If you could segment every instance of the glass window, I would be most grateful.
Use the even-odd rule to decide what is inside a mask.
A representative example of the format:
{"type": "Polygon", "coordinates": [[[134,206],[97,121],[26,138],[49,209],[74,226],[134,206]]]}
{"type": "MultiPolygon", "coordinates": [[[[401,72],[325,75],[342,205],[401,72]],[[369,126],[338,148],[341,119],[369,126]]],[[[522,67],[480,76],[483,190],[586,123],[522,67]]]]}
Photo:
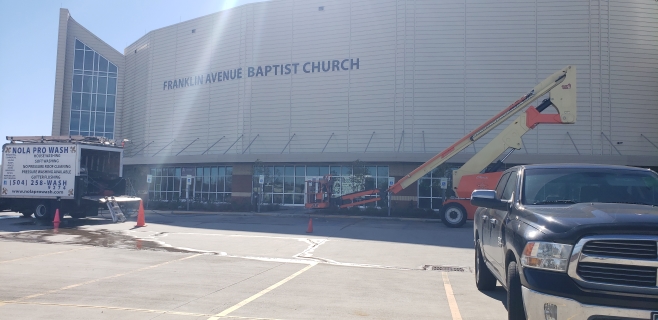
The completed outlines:
{"type": "Polygon", "coordinates": [[[72,91],[75,92],[81,92],[82,88],[82,75],[74,75],[73,80],[73,84],[72,91]]]}
{"type": "Polygon", "coordinates": [[[347,176],[351,175],[352,171],[350,166],[343,166],[341,170],[341,176],[347,176]]]}
{"type": "Polygon", "coordinates": [[[324,176],[328,174],[329,174],[329,166],[323,166],[319,167],[319,170],[320,176],[324,176]]]}
{"type": "Polygon", "coordinates": [[[94,70],[98,71],[98,63],[99,57],[98,53],[94,52],[94,70]]]}
{"type": "Polygon", "coordinates": [[[232,167],[226,167],[226,175],[228,176],[232,176],[232,167]]]}
{"type": "Polygon", "coordinates": [[[294,177],[285,176],[284,179],[284,192],[287,193],[294,193],[294,186],[295,184],[294,177]]]}
{"type": "Polygon", "coordinates": [[[501,199],[506,200],[510,200],[515,189],[517,184],[517,172],[512,172],[506,185],[501,199]]]}
{"type": "Polygon", "coordinates": [[[115,96],[113,95],[109,95],[107,96],[106,97],[106,112],[114,112],[115,110],[115,96]]]}
{"type": "Polygon", "coordinates": [[[72,89],[73,92],[71,100],[71,119],[73,119],[73,111],[81,110],[86,111],[94,111],[99,114],[89,114],[90,117],[85,118],[85,115],[81,115],[82,119],[78,118],[82,128],[73,127],[73,123],[70,124],[70,131],[83,135],[102,136],[113,138],[114,124],[114,114],[116,107],[116,89],[117,81],[116,77],[117,67],[80,41],[76,39],[75,44],[72,89]],[[110,78],[107,77],[108,75],[107,71],[111,71],[110,78]],[[82,91],[82,95],[76,93],[82,91]],[[104,95],[109,92],[110,96],[104,95]],[[106,112],[113,114],[105,114],[106,112]]]}
{"type": "MultiPolygon", "coordinates": [[[[232,190],[232,177],[231,175],[227,175],[226,177],[225,184],[225,191],[227,192],[231,192],[232,190]]],[[[228,169],[227,167],[227,171],[228,173],[228,169]]]]}
{"type": "Polygon", "coordinates": [[[83,82],[82,91],[84,92],[88,92],[88,93],[92,92],[92,87],[93,77],[91,76],[83,76],[83,82]]]}
{"type": "Polygon", "coordinates": [[[370,166],[366,167],[366,175],[371,176],[376,176],[377,174],[377,170],[375,166],[370,166]]]}
{"type": "Polygon", "coordinates": [[[105,114],[105,131],[112,132],[114,131],[114,113],[109,113],[105,114]]]}
{"type": "Polygon", "coordinates": [[[496,197],[500,199],[501,199],[502,194],[505,186],[509,177],[510,173],[507,173],[503,175],[499,181],[497,186],[495,190],[496,190],[496,197]]]}
{"type": "Polygon", "coordinates": [[[90,115],[89,130],[92,132],[88,135],[94,136],[96,135],[95,132],[95,112],[91,112],[90,115]]]}
{"type": "Polygon", "coordinates": [[[295,185],[294,192],[297,193],[303,193],[305,189],[305,178],[303,177],[296,177],[295,180],[295,185]]]}
{"type": "Polygon", "coordinates": [[[103,71],[107,71],[108,69],[108,62],[105,58],[101,57],[100,56],[99,62],[99,66],[98,70],[103,71]]]}
{"type": "Polygon", "coordinates": [[[74,63],[74,69],[83,69],[84,50],[75,50],[74,63]]]}
{"type": "Polygon", "coordinates": [[[306,175],[309,176],[320,176],[320,168],[315,166],[310,166],[306,168],[306,175]]]}
{"type": "Polygon", "coordinates": [[[105,108],[106,96],[102,94],[98,94],[100,95],[96,95],[96,110],[98,111],[105,112],[105,108]]]}
{"type": "Polygon", "coordinates": [[[90,107],[91,111],[96,111],[96,96],[97,95],[93,94],[91,96],[91,105],[90,107]]]}
{"type": "Polygon", "coordinates": [[[80,110],[81,108],[81,94],[79,93],[73,93],[72,96],[71,109],[74,110],[80,110]]]}
{"type": "Polygon", "coordinates": [[[341,170],[340,172],[341,167],[339,166],[331,166],[330,169],[330,174],[333,176],[340,176],[341,170]]]}
{"type": "Polygon", "coordinates": [[[287,176],[294,176],[294,167],[290,166],[286,166],[284,171],[284,175],[287,176]]]}
{"type": "Polygon", "coordinates": [[[87,93],[82,93],[81,104],[81,110],[89,111],[91,107],[91,95],[87,93]]]}
{"type": "Polygon", "coordinates": [[[98,88],[96,92],[101,93],[107,93],[107,86],[108,78],[104,77],[98,77],[98,88]]]}
{"type": "Polygon", "coordinates": [[[198,177],[203,176],[203,168],[201,167],[197,167],[196,170],[196,176],[198,177]]]}
{"type": "Polygon", "coordinates": [[[74,131],[79,132],[80,123],[80,119],[81,115],[80,116],[80,111],[73,111],[71,112],[70,129],[72,130],[76,130],[74,131]]]}
{"type": "Polygon", "coordinates": [[[90,121],[90,112],[86,111],[82,111],[81,113],[80,124],[80,131],[83,132],[87,132],[91,129],[89,129],[90,121]]]}
{"type": "Polygon", "coordinates": [[[296,166],[295,169],[295,175],[299,177],[301,176],[302,177],[306,176],[306,167],[304,166],[296,166]]]}
{"type": "Polygon", "coordinates": [[[388,177],[389,175],[389,170],[388,166],[378,166],[377,169],[377,176],[380,177],[388,177]]]}
{"type": "Polygon", "coordinates": [[[84,66],[84,70],[93,70],[94,54],[93,51],[85,51],[84,66]]]}
{"type": "Polygon", "coordinates": [[[98,132],[104,132],[105,116],[105,114],[101,112],[96,112],[95,115],[96,113],[95,131],[98,132]]]}
{"type": "Polygon", "coordinates": [[[276,166],[275,168],[274,166],[274,176],[278,177],[283,175],[284,173],[284,167],[280,166],[276,166]]]}

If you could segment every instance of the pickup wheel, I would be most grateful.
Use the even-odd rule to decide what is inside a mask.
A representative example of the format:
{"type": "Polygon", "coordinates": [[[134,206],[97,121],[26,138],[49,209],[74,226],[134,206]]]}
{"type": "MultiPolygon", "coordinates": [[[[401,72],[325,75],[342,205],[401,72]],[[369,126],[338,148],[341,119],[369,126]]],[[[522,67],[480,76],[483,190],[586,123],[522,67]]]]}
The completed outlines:
{"type": "Polygon", "coordinates": [[[442,222],[448,227],[453,228],[457,228],[462,226],[466,222],[467,218],[467,214],[465,208],[459,204],[455,203],[452,203],[445,206],[442,210],[442,222]]]}
{"type": "Polygon", "coordinates": [[[481,291],[490,291],[495,289],[497,281],[495,277],[488,268],[483,258],[481,248],[478,240],[476,244],[475,253],[475,275],[476,287],[481,291]]]}
{"type": "Polygon", "coordinates": [[[34,208],[34,214],[36,219],[43,220],[48,220],[52,218],[53,216],[53,212],[51,212],[51,208],[47,202],[40,201],[42,202],[37,202],[34,208]]]}
{"type": "Polygon", "coordinates": [[[522,295],[520,278],[519,273],[516,262],[513,261],[508,264],[507,271],[507,298],[508,320],[526,320],[526,317],[523,302],[522,295]]]}

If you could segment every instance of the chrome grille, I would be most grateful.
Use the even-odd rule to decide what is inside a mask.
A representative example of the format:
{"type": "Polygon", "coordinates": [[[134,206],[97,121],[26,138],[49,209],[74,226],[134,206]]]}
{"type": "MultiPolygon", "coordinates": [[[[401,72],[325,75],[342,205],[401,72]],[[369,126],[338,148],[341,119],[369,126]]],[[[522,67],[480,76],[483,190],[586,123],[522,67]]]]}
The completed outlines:
{"type": "Polygon", "coordinates": [[[591,255],[616,257],[636,259],[658,259],[658,250],[656,241],[626,240],[594,240],[586,243],[583,249],[583,253],[591,255]]]}
{"type": "Polygon", "coordinates": [[[580,239],[574,246],[567,269],[568,275],[580,286],[595,290],[658,295],[658,235],[599,235],[595,236],[587,236],[580,239]]]}
{"type": "Polygon", "coordinates": [[[613,264],[587,263],[582,262],[578,264],[577,271],[581,278],[587,281],[620,285],[626,285],[642,287],[656,287],[657,275],[657,268],[653,267],[634,266],[613,264]]]}

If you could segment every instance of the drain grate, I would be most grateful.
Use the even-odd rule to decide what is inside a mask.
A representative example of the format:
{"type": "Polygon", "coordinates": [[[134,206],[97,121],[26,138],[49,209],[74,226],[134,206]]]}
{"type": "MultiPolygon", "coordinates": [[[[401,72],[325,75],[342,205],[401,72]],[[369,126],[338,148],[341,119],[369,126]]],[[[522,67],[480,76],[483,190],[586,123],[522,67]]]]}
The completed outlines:
{"type": "Polygon", "coordinates": [[[455,272],[471,272],[470,268],[467,267],[451,266],[431,265],[424,265],[421,270],[432,271],[455,272]]]}

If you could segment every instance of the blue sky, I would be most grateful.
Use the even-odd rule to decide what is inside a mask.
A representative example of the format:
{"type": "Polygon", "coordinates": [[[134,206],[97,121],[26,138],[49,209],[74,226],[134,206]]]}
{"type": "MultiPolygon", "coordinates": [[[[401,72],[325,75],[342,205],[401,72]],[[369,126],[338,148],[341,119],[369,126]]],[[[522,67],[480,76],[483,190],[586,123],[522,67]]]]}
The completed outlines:
{"type": "Polygon", "coordinates": [[[5,136],[51,135],[57,47],[59,8],[67,8],[74,19],[97,36],[120,52],[127,46],[149,31],[233,7],[263,0],[227,0],[223,1],[197,0],[114,0],[110,1],[74,0],[49,1],[45,0],[0,0],[0,145],[5,143],[5,136]]]}

